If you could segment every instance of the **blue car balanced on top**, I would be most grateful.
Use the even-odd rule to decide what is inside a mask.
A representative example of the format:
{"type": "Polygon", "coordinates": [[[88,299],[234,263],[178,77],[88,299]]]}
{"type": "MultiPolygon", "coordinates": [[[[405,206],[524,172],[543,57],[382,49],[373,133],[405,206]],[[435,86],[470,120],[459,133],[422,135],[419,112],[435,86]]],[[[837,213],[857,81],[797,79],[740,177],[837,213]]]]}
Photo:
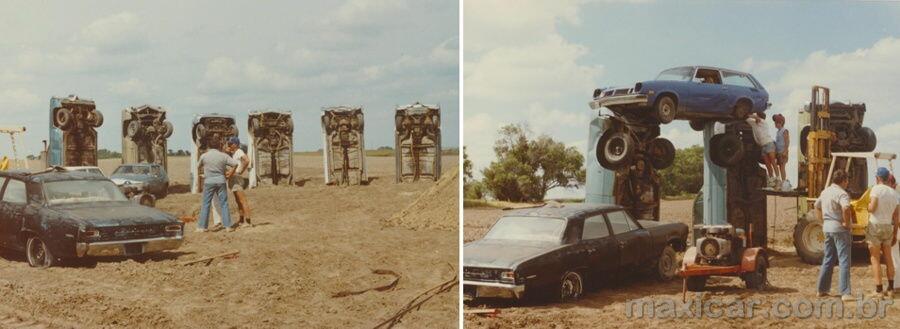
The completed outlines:
{"type": "MultiPolygon", "coordinates": [[[[692,129],[700,131],[708,121],[731,122],[745,120],[750,113],[766,111],[770,106],[768,92],[751,74],[733,70],[704,66],[686,66],[664,70],[653,80],[639,82],[630,87],[596,89],[590,106],[594,109],[605,107],[614,113],[613,124],[602,136],[597,146],[597,157],[602,166],[611,170],[616,170],[632,164],[643,156],[655,169],[663,169],[671,165],[674,158],[674,147],[670,141],[659,137],[659,125],[668,123],[676,119],[689,120],[692,129]]],[[[720,149],[728,149],[740,141],[728,139],[720,149]]],[[[725,155],[717,158],[736,158],[725,155]]]]}

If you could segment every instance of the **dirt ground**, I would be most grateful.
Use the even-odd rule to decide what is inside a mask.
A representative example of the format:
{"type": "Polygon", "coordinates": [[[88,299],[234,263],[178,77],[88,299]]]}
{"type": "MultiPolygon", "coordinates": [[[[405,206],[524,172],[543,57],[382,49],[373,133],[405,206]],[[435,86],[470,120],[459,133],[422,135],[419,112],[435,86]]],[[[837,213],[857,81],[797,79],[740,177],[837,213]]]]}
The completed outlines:
{"type": "MultiPolygon", "coordinates": [[[[770,197],[768,205],[771,255],[768,279],[771,287],[761,293],[744,289],[743,282],[736,278],[712,278],[704,295],[688,293],[689,300],[702,300],[720,313],[724,313],[733,301],[757,303],[752,318],[748,318],[749,312],[745,307],[744,316],[714,318],[707,313],[702,317],[683,317],[662,312],[660,317],[638,317],[636,312],[630,318],[626,312],[627,302],[645,297],[666,303],[681,303],[682,280],[663,283],[644,276],[625,275],[612,281],[600,283],[599,290],[588,292],[579,302],[563,304],[542,302],[528,302],[518,303],[507,300],[478,300],[466,306],[466,310],[485,308],[499,308],[500,312],[497,316],[465,315],[464,325],[468,328],[583,328],[606,327],[632,328],[896,328],[900,323],[900,305],[883,304],[885,317],[864,318],[859,314],[876,315],[876,304],[864,304],[865,309],[860,313],[856,302],[844,304],[844,318],[836,316],[829,318],[826,313],[807,315],[811,307],[805,301],[821,301],[815,297],[818,266],[804,264],[796,255],[791,238],[793,226],[796,222],[794,212],[795,199],[777,198],[778,216],[775,216],[776,197],[770,197]],[[792,306],[797,308],[797,316],[791,316],[792,306]]],[[[502,209],[464,209],[464,240],[468,242],[480,238],[502,214],[502,209]]],[[[853,294],[874,291],[874,281],[869,270],[867,254],[854,248],[851,275],[853,294]]],[[[679,221],[690,225],[692,200],[663,201],[661,211],[665,221],[679,221]]],[[[831,294],[837,294],[837,271],[835,271],[831,294]]]]}
{"type": "MultiPolygon", "coordinates": [[[[96,262],[75,262],[63,267],[44,269],[29,268],[21,255],[6,252],[0,262],[0,326],[117,328],[124,327],[190,328],[370,328],[391,316],[417,295],[456,276],[458,263],[457,200],[446,204],[443,217],[430,216],[428,220],[446,222],[439,225],[425,225],[412,230],[408,225],[388,226],[385,221],[435,186],[435,182],[394,184],[394,159],[390,157],[370,157],[368,163],[371,182],[368,186],[342,187],[324,186],[321,157],[315,156],[295,156],[295,187],[263,187],[247,192],[253,211],[254,227],[243,227],[234,232],[195,233],[193,222],[186,225],[185,244],[179,250],[136,259],[103,259],[96,262]],[[364,289],[389,283],[394,278],[371,273],[377,269],[391,270],[402,276],[393,290],[332,298],[339,291],[364,289]],[[240,250],[239,257],[185,266],[179,263],[234,250],[240,250]]],[[[449,291],[438,295],[404,317],[398,328],[455,328],[458,324],[458,286],[449,291]]],[[[158,208],[178,216],[191,215],[201,196],[188,194],[188,157],[174,157],[169,159],[173,194],[157,203],[158,208]]],[[[457,156],[445,156],[443,160],[446,176],[457,177],[457,156]]],[[[105,173],[110,174],[119,161],[107,159],[100,164],[105,173]]],[[[456,179],[449,183],[457,190],[456,179]]]]}

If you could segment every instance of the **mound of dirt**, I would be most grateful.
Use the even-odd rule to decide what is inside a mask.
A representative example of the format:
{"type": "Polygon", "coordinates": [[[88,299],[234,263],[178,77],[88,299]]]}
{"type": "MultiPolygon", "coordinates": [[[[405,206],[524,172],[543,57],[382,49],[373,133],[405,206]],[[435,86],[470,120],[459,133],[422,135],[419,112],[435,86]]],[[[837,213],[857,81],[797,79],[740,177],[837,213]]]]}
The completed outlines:
{"type": "Polygon", "coordinates": [[[414,230],[432,229],[458,232],[459,188],[458,175],[459,171],[457,166],[449,170],[430,188],[404,209],[383,221],[386,226],[400,226],[414,230]]]}

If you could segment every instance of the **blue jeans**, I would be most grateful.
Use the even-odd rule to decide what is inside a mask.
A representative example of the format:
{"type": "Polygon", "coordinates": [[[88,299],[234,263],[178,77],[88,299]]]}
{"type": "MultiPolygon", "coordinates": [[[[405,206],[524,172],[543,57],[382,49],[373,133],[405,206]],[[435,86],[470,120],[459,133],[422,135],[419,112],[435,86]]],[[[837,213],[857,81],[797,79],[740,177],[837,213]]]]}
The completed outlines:
{"type": "Polygon", "coordinates": [[[818,292],[825,293],[830,292],[833,267],[838,263],[840,272],[839,275],[839,287],[841,295],[851,295],[850,274],[851,250],[851,234],[847,231],[834,233],[825,233],[824,250],[824,255],[818,279],[818,292]]]}
{"type": "Polygon", "coordinates": [[[219,212],[222,218],[222,223],[225,228],[231,227],[231,222],[229,209],[227,201],[227,188],[225,183],[213,183],[211,184],[204,184],[204,185],[200,215],[198,226],[199,228],[206,229],[208,225],[211,204],[214,196],[216,197],[220,208],[219,212]]]}

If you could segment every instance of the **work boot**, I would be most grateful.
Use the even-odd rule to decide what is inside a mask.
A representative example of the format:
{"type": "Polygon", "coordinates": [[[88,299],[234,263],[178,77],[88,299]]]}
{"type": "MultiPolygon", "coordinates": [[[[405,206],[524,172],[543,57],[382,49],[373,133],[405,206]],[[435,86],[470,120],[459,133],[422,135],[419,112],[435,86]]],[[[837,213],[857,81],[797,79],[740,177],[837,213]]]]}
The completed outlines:
{"type": "Polygon", "coordinates": [[[233,232],[235,231],[235,227],[233,226],[227,228],[226,227],[225,232],[233,232]]]}
{"type": "Polygon", "coordinates": [[[246,221],[245,219],[247,225],[249,226],[247,227],[251,227],[255,226],[251,223],[251,219],[248,217],[247,219],[246,217],[246,221]]]}

